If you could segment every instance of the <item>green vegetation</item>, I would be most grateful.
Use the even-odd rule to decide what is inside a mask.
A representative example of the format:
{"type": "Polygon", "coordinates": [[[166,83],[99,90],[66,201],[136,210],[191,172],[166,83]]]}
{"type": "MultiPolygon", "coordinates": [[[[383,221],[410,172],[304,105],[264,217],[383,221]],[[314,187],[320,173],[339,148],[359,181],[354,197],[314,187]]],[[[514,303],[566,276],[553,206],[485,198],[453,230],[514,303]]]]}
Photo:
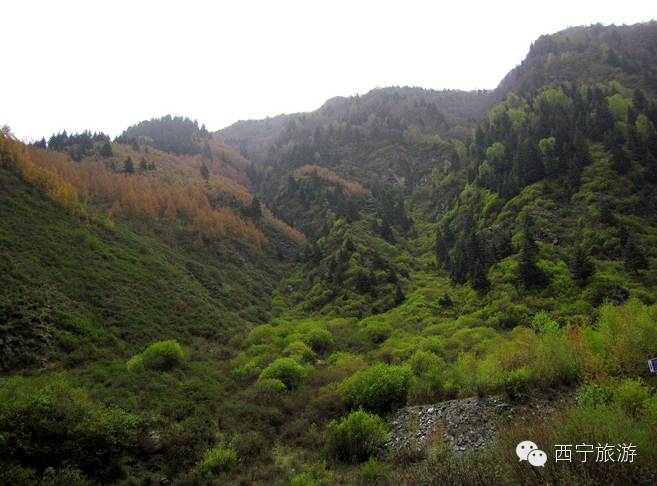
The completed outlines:
{"type": "Polygon", "coordinates": [[[228,472],[236,466],[238,461],[237,452],[231,445],[227,446],[218,446],[210,450],[207,450],[202,461],[197,464],[197,470],[200,476],[213,476],[223,472],[228,472]]]}
{"type": "Polygon", "coordinates": [[[339,423],[333,421],[327,425],[327,449],[330,455],[342,461],[349,462],[364,462],[385,440],[386,432],[380,417],[366,412],[361,409],[350,414],[347,418],[343,418],[339,423]]]}
{"type": "Polygon", "coordinates": [[[138,372],[146,369],[153,370],[166,371],[181,365],[184,359],[184,354],[182,349],[178,343],[174,340],[170,340],[153,344],[147,348],[144,352],[133,357],[127,364],[128,371],[133,372],[138,372]]]}
{"type": "Polygon", "coordinates": [[[491,94],[385,87],[361,96],[331,99],[317,112],[239,123],[213,136],[189,119],[167,117],[137,124],[113,141],[103,134],[60,134],[26,147],[5,126],[0,137],[0,334],[0,484],[215,484],[306,485],[343,484],[654,484],[657,419],[657,383],[646,362],[657,355],[657,90],[654,52],[642,48],[657,27],[653,22],[636,26],[575,28],[538,39],[526,59],[491,94]],[[439,431],[426,453],[387,458],[381,451],[392,416],[400,407],[500,394],[510,401],[555,390],[577,390],[578,402],[542,419],[500,417],[501,430],[495,446],[463,457],[452,452],[439,431]],[[634,444],[637,452],[632,463],[550,463],[531,470],[518,463],[514,446],[530,437],[538,444],[634,444]]]}
{"type": "Polygon", "coordinates": [[[260,375],[260,380],[278,380],[284,384],[289,389],[293,389],[299,387],[303,382],[306,373],[305,369],[292,358],[279,358],[264,369],[260,375]]]}

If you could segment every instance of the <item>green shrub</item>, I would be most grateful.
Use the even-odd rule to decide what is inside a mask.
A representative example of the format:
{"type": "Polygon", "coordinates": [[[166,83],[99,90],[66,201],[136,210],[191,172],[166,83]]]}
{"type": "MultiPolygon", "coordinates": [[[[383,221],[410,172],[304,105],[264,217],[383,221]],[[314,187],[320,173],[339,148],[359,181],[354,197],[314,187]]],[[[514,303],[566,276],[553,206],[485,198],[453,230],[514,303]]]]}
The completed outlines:
{"type": "Polygon", "coordinates": [[[254,383],[245,396],[248,400],[263,405],[274,406],[280,403],[280,399],[286,394],[288,390],[285,384],[278,379],[265,378],[267,379],[260,379],[254,383]]]}
{"type": "Polygon", "coordinates": [[[621,306],[604,305],[601,309],[596,332],[590,334],[592,347],[604,362],[606,372],[611,375],[630,377],[649,373],[645,360],[657,354],[657,321],[651,312],[651,308],[646,306],[636,299],[632,299],[621,306]]]}
{"type": "Polygon", "coordinates": [[[310,331],[304,338],[304,342],[311,347],[314,352],[321,353],[328,350],[334,347],[334,342],[331,334],[328,330],[321,328],[315,328],[310,331]]]}
{"type": "Polygon", "coordinates": [[[519,393],[526,392],[530,387],[530,372],[525,368],[518,368],[503,375],[503,381],[502,385],[503,389],[510,397],[514,397],[519,393]]]}
{"type": "Polygon", "coordinates": [[[594,384],[589,384],[581,387],[578,391],[578,402],[581,406],[588,407],[596,407],[602,405],[607,405],[612,403],[614,398],[614,391],[613,387],[594,384]]]}
{"type": "Polygon", "coordinates": [[[374,457],[370,457],[367,462],[364,463],[360,472],[361,481],[366,484],[374,483],[378,480],[382,473],[380,464],[378,460],[374,457]]]}
{"type": "Polygon", "coordinates": [[[292,389],[296,388],[302,384],[306,376],[306,370],[292,358],[280,358],[275,361],[265,368],[260,375],[259,379],[276,379],[281,381],[288,389],[292,389]]]}
{"type": "Polygon", "coordinates": [[[550,318],[549,314],[542,310],[537,313],[532,320],[531,327],[537,334],[556,335],[560,334],[560,328],[557,322],[550,318]]]}
{"type": "Polygon", "coordinates": [[[369,458],[373,452],[385,442],[386,434],[383,424],[383,420],[379,416],[360,410],[351,413],[346,419],[342,418],[339,424],[334,420],[329,423],[326,430],[327,434],[327,451],[330,456],[344,462],[353,463],[362,462],[369,458]]]}
{"type": "Polygon", "coordinates": [[[219,445],[211,449],[206,450],[203,460],[196,463],[196,473],[205,477],[216,475],[222,472],[227,472],[231,470],[236,466],[238,461],[237,452],[231,442],[228,446],[219,445]]]}
{"type": "Polygon", "coordinates": [[[643,405],[646,411],[646,421],[651,425],[654,430],[657,430],[657,394],[653,394],[653,395],[644,401],[643,405]]]}
{"type": "Polygon", "coordinates": [[[295,476],[292,482],[292,486],[329,486],[335,483],[333,476],[333,471],[326,470],[326,461],[313,463],[308,470],[295,476]]]}
{"type": "Polygon", "coordinates": [[[650,398],[650,390],[645,386],[644,381],[640,379],[626,379],[619,384],[616,393],[616,402],[620,407],[623,410],[630,415],[636,416],[637,414],[645,409],[644,403],[650,398]]]}
{"type": "Polygon", "coordinates": [[[159,371],[166,371],[179,366],[184,362],[184,352],[178,343],[174,340],[170,340],[156,343],[148,347],[144,352],[133,357],[127,364],[128,371],[133,372],[137,372],[147,369],[159,371]]]}
{"type": "Polygon", "coordinates": [[[380,364],[358,373],[344,381],[342,396],[347,406],[353,409],[361,407],[377,413],[385,413],[405,404],[411,372],[407,367],[402,367],[380,364]]]}
{"type": "Polygon", "coordinates": [[[440,355],[443,351],[445,347],[446,342],[446,338],[441,335],[435,335],[431,336],[428,336],[425,340],[420,343],[420,349],[424,351],[430,352],[436,355],[440,355]]]}
{"type": "MultiPolygon", "coordinates": [[[[87,473],[117,466],[122,456],[137,449],[139,418],[118,408],[110,408],[92,401],[82,389],[72,387],[58,375],[42,379],[11,378],[1,382],[0,392],[0,457],[21,467],[43,470],[47,467],[59,468],[76,467],[87,473]]],[[[54,476],[78,474],[70,471],[63,473],[59,471],[54,476]]]]}
{"type": "Polygon", "coordinates": [[[284,357],[292,357],[300,363],[314,364],[316,360],[316,356],[315,352],[311,349],[304,343],[300,341],[296,341],[291,343],[284,349],[282,353],[284,357]]]}
{"type": "Polygon", "coordinates": [[[374,343],[381,343],[385,341],[389,337],[392,332],[393,328],[391,324],[387,322],[371,322],[362,331],[368,340],[374,343]]]}
{"type": "Polygon", "coordinates": [[[92,486],[93,483],[85,477],[79,469],[70,468],[60,469],[56,471],[51,467],[46,469],[40,482],[40,486],[92,486]]]}
{"type": "Polygon", "coordinates": [[[420,377],[433,369],[438,370],[444,369],[446,365],[443,359],[435,355],[434,353],[425,351],[418,351],[409,359],[409,364],[413,375],[420,377]]]}
{"type": "Polygon", "coordinates": [[[247,338],[247,342],[252,345],[265,343],[270,342],[275,338],[276,334],[276,330],[269,324],[265,324],[257,327],[252,330],[247,338]]]}

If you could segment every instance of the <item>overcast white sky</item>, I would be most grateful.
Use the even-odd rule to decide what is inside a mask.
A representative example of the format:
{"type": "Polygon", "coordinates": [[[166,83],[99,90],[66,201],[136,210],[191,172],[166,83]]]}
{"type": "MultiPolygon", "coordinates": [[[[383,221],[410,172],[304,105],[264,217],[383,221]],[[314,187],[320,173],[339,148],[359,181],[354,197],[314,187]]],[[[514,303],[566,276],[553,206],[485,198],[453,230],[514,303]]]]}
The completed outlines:
{"type": "Polygon", "coordinates": [[[66,129],[70,134],[86,129],[104,132],[113,137],[137,122],[170,114],[198,120],[213,132],[242,119],[258,119],[279,114],[315,110],[331,97],[365,93],[376,86],[406,85],[437,89],[491,89],[526,56],[530,45],[537,37],[577,25],[638,23],[651,20],[656,14],[655,3],[647,0],[603,1],[559,0],[534,4],[524,1],[337,1],[157,1],[60,1],[8,0],[2,3],[0,37],[3,70],[0,74],[0,125],[8,124],[19,138],[38,139],[66,129]]]}

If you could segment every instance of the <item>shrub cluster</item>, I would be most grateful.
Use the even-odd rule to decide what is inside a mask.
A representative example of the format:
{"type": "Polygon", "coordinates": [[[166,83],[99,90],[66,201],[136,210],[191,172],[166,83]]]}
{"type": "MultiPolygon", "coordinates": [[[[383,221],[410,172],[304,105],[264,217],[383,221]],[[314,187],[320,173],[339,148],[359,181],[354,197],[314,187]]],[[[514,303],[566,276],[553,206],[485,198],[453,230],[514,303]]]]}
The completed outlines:
{"type": "Polygon", "coordinates": [[[405,404],[411,372],[407,367],[391,366],[384,364],[378,364],[366,370],[358,372],[344,382],[342,395],[347,406],[353,409],[361,407],[376,413],[386,413],[405,404]]]}
{"type": "Polygon", "coordinates": [[[327,451],[330,456],[344,462],[353,463],[359,463],[367,460],[374,451],[385,442],[386,434],[382,418],[360,409],[350,414],[347,418],[342,418],[340,422],[332,421],[327,425],[327,451]]]}
{"type": "Polygon", "coordinates": [[[133,451],[137,442],[139,418],[119,408],[111,408],[92,401],[84,390],[73,387],[62,378],[56,375],[45,380],[32,380],[16,377],[4,381],[0,386],[0,458],[6,464],[13,464],[21,468],[32,468],[43,472],[47,467],[59,468],[76,467],[87,473],[111,468],[118,463],[123,455],[133,451]]]}
{"type": "Polygon", "coordinates": [[[169,340],[156,343],[150,346],[142,353],[135,356],[127,363],[127,367],[130,372],[138,372],[146,369],[158,371],[167,371],[179,366],[184,362],[184,353],[180,345],[174,340],[169,340]]]}

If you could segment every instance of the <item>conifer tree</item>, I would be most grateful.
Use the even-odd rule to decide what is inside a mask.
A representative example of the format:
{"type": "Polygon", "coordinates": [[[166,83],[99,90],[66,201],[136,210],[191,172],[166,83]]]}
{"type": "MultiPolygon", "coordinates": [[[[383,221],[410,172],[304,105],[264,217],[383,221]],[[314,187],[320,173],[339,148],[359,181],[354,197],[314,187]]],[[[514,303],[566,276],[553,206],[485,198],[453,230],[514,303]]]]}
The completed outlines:
{"type": "Polygon", "coordinates": [[[528,290],[535,288],[545,288],[549,283],[549,277],[537,266],[538,256],[538,247],[533,237],[527,229],[523,235],[522,244],[522,249],[520,255],[520,260],[517,269],[519,281],[524,288],[528,290]]]}
{"type": "Polygon", "coordinates": [[[397,284],[395,292],[394,300],[396,305],[398,306],[406,300],[406,297],[403,292],[399,284],[397,284]]]}
{"type": "Polygon", "coordinates": [[[202,155],[203,157],[208,159],[213,162],[213,156],[209,145],[207,139],[206,139],[204,143],[202,151],[202,155]]]}
{"type": "Polygon", "coordinates": [[[254,219],[258,219],[258,218],[262,217],[261,203],[260,202],[256,196],[254,196],[250,205],[247,210],[248,216],[249,216],[254,219]]]}
{"type": "Polygon", "coordinates": [[[111,145],[109,141],[106,141],[103,145],[102,149],[101,147],[100,155],[105,158],[112,157],[113,155],[113,151],[111,145]]]}
{"type": "Polygon", "coordinates": [[[124,163],[124,173],[130,174],[134,173],[134,164],[130,156],[128,156],[124,163]]]}
{"type": "Polygon", "coordinates": [[[375,234],[380,234],[380,229],[376,215],[375,215],[372,222],[371,227],[372,232],[375,234]]]}
{"type": "Polygon", "coordinates": [[[397,284],[399,280],[397,274],[394,269],[394,268],[391,267],[388,271],[386,275],[386,281],[393,284],[397,284]]]}
{"type": "Polygon", "coordinates": [[[441,229],[437,227],[436,234],[436,240],[434,249],[436,257],[436,262],[438,266],[449,263],[449,255],[447,245],[441,229]]]}
{"type": "Polygon", "coordinates": [[[454,259],[451,263],[450,272],[450,277],[454,285],[455,284],[464,284],[467,280],[467,270],[468,266],[467,257],[467,250],[462,238],[459,238],[454,249],[454,259]]]}
{"type": "Polygon", "coordinates": [[[649,270],[649,262],[638,246],[630,239],[627,244],[624,251],[625,263],[625,267],[626,271],[638,274],[640,270],[649,270]]]}
{"type": "Polygon", "coordinates": [[[572,278],[578,282],[581,286],[585,286],[589,278],[595,274],[596,270],[595,266],[586,252],[581,246],[577,246],[571,268],[571,272],[572,278]]]}
{"type": "Polygon", "coordinates": [[[445,307],[450,307],[454,304],[449,294],[446,292],[443,297],[440,298],[438,302],[440,306],[445,307]]]}
{"type": "Polygon", "coordinates": [[[347,222],[351,223],[352,222],[356,222],[360,220],[360,215],[357,208],[355,204],[352,200],[349,200],[347,204],[346,211],[346,216],[347,222]]]}
{"type": "Polygon", "coordinates": [[[516,250],[513,244],[511,234],[508,230],[506,232],[502,232],[496,233],[493,239],[493,248],[495,260],[500,261],[516,253],[516,250]]]}
{"type": "Polygon", "coordinates": [[[373,256],[372,261],[374,268],[378,270],[385,269],[386,267],[385,261],[383,259],[380,255],[378,251],[375,248],[373,256]]]}
{"type": "Polygon", "coordinates": [[[380,233],[382,238],[389,242],[393,242],[393,236],[392,229],[390,225],[390,223],[386,215],[384,214],[382,218],[382,223],[380,229],[380,233]]]}
{"type": "Polygon", "coordinates": [[[477,262],[474,268],[473,273],[471,280],[471,285],[474,290],[480,291],[484,291],[490,288],[491,284],[490,280],[488,278],[487,271],[485,267],[481,262],[477,262]]]}
{"type": "Polygon", "coordinates": [[[209,169],[205,163],[204,161],[201,166],[200,171],[201,175],[204,180],[208,181],[209,179],[210,174],[209,169]]]}
{"type": "Polygon", "coordinates": [[[355,286],[357,291],[362,294],[368,293],[372,290],[370,278],[367,273],[363,269],[359,269],[355,277],[355,286]]]}

